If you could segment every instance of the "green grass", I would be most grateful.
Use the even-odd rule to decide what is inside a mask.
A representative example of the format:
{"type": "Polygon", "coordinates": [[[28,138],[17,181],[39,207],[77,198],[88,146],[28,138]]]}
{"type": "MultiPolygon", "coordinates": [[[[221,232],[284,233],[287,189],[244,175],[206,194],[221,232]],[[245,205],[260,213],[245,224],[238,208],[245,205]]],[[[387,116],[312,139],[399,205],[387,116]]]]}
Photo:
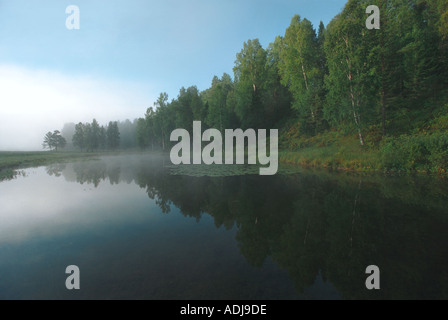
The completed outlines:
{"type": "Polygon", "coordinates": [[[316,168],[321,167],[335,170],[358,171],[378,171],[382,169],[380,152],[377,148],[369,146],[361,146],[358,139],[355,135],[338,135],[333,132],[328,132],[312,138],[313,141],[306,141],[304,139],[292,150],[286,150],[284,149],[279,152],[279,161],[285,163],[316,168]]]}
{"type": "Polygon", "coordinates": [[[438,126],[425,128],[410,134],[405,134],[398,136],[390,136],[383,138],[374,129],[365,133],[366,146],[361,146],[356,135],[344,134],[334,131],[325,132],[311,137],[301,136],[294,132],[288,136],[289,132],[282,137],[282,149],[279,153],[279,162],[315,168],[322,167],[337,170],[365,172],[371,172],[375,171],[389,173],[415,173],[434,174],[448,176],[448,134],[446,122],[447,118],[436,119],[438,126]],[[446,126],[441,129],[441,124],[446,126]]]}
{"type": "MultiPolygon", "coordinates": [[[[309,137],[300,135],[294,127],[281,135],[280,140],[279,162],[283,165],[281,169],[288,165],[313,168],[325,168],[342,171],[365,172],[407,172],[436,173],[440,175],[448,176],[448,117],[444,116],[437,120],[434,125],[416,133],[383,139],[377,130],[366,131],[366,146],[361,146],[356,134],[346,134],[336,131],[330,131],[309,137]]],[[[15,178],[18,169],[47,165],[52,163],[69,162],[94,159],[105,155],[128,154],[142,153],[143,151],[129,150],[125,151],[88,153],[84,152],[0,152],[0,180],[15,178]]],[[[175,168],[173,174],[187,174],[211,176],[222,176],[248,174],[258,172],[258,167],[248,166],[233,166],[229,169],[225,166],[219,166],[215,168],[208,166],[188,166],[175,168]]]]}
{"type": "Polygon", "coordinates": [[[53,163],[69,162],[81,160],[88,160],[97,158],[99,156],[104,155],[104,153],[95,153],[73,152],[21,152],[0,151],[0,180],[9,179],[14,178],[17,173],[17,170],[32,167],[36,167],[53,163]]]}

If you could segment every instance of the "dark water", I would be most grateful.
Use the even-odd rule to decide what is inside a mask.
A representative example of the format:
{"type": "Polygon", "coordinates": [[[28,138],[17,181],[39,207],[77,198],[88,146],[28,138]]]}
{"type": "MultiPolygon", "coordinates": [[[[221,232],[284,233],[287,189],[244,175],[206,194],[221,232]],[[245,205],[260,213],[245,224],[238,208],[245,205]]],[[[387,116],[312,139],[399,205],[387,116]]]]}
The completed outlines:
{"type": "Polygon", "coordinates": [[[408,177],[352,176],[345,174],[306,171],[269,177],[256,175],[196,176],[172,173],[167,161],[160,157],[139,156],[131,157],[117,156],[94,161],[27,169],[24,175],[13,180],[0,182],[0,299],[371,299],[448,299],[448,185],[446,181],[429,177],[408,177]],[[67,291],[65,267],[76,264],[80,270],[80,290],[67,291]],[[378,265],[380,272],[380,290],[366,290],[366,269],[368,265],[378,265]]]}

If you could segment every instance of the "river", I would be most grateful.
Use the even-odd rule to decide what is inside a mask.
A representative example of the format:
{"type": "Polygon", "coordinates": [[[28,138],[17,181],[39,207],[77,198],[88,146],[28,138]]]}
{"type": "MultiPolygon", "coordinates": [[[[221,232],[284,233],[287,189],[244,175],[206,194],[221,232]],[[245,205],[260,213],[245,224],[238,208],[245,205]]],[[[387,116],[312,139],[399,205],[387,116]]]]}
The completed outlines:
{"type": "Polygon", "coordinates": [[[242,166],[199,166],[175,167],[163,156],[139,155],[104,157],[100,159],[26,169],[14,179],[0,183],[0,299],[241,299],[260,300],[283,299],[448,299],[448,184],[442,179],[426,176],[402,176],[364,175],[300,169],[282,166],[276,176],[259,176],[257,168],[242,166]],[[68,290],[66,286],[66,267],[72,265],[79,267],[80,290],[68,290]],[[380,290],[366,289],[366,268],[372,265],[379,267],[380,290]]]}

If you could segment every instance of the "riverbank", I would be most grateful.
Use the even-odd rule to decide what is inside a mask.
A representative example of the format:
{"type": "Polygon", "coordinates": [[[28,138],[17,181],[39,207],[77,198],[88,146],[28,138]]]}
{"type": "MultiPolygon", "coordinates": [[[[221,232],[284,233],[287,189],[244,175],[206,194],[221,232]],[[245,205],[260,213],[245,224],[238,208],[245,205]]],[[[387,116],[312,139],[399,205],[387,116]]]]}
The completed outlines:
{"type": "Polygon", "coordinates": [[[53,163],[69,162],[83,160],[90,160],[105,154],[103,153],[71,152],[52,152],[48,151],[42,152],[38,151],[32,152],[18,152],[0,151],[0,180],[9,179],[13,178],[16,174],[16,170],[18,170],[30,167],[35,167],[43,165],[47,165],[53,163]]]}
{"type": "Polygon", "coordinates": [[[357,135],[349,135],[338,132],[326,132],[312,137],[294,136],[283,135],[279,155],[280,162],[306,167],[325,168],[341,171],[370,172],[397,173],[410,173],[435,174],[443,176],[448,176],[448,134],[446,130],[435,130],[427,131],[423,130],[410,134],[405,134],[395,137],[389,137],[383,138],[379,135],[370,134],[364,146],[360,145],[357,135]]]}
{"type": "Polygon", "coordinates": [[[355,143],[341,145],[336,143],[324,146],[312,146],[300,148],[296,151],[286,150],[279,151],[279,162],[306,167],[319,168],[323,168],[342,171],[361,171],[366,172],[383,171],[383,168],[381,164],[381,154],[379,150],[371,149],[363,149],[357,145],[355,140],[355,143]]]}
{"type": "MultiPolygon", "coordinates": [[[[311,137],[307,137],[296,135],[288,136],[285,132],[281,137],[279,156],[279,163],[295,165],[307,168],[320,168],[339,171],[356,172],[400,173],[405,174],[411,173],[434,174],[441,176],[448,176],[448,134],[442,130],[428,132],[422,132],[411,135],[404,135],[394,138],[390,137],[384,139],[370,135],[376,139],[367,140],[366,145],[361,146],[356,135],[347,135],[337,132],[331,131],[311,137]]],[[[101,156],[124,154],[147,153],[148,151],[125,150],[127,151],[101,152],[81,152],[77,151],[41,152],[0,152],[0,180],[11,179],[17,174],[17,170],[32,167],[56,163],[95,159],[101,156]]]]}

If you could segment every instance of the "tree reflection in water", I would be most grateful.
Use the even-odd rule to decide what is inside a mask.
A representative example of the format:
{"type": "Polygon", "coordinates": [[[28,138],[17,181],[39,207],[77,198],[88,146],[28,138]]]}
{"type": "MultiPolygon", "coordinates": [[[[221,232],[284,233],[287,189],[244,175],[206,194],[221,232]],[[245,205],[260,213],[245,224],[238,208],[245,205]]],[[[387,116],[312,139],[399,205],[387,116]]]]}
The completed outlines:
{"type": "Polygon", "coordinates": [[[364,176],[323,172],[304,171],[294,174],[279,174],[275,176],[235,175],[218,177],[171,174],[165,158],[161,156],[136,158],[114,157],[94,162],[80,162],[67,166],[49,166],[46,171],[57,176],[62,173],[67,180],[91,184],[98,187],[101,182],[108,181],[112,184],[133,182],[145,190],[149,198],[154,199],[164,213],[169,213],[172,205],[178,207],[184,216],[200,220],[202,215],[207,214],[213,217],[216,227],[237,228],[236,238],[241,253],[250,265],[261,267],[268,256],[288,272],[298,292],[302,292],[320,278],[333,284],[345,299],[418,299],[425,298],[448,299],[448,254],[446,249],[448,245],[448,189],[445,181],[431,177],[400,177],[364,176]],[[365,288],[365,268],[370,265],[378,265],[381,271],[381,290],[371,292],[365,288]]]}

